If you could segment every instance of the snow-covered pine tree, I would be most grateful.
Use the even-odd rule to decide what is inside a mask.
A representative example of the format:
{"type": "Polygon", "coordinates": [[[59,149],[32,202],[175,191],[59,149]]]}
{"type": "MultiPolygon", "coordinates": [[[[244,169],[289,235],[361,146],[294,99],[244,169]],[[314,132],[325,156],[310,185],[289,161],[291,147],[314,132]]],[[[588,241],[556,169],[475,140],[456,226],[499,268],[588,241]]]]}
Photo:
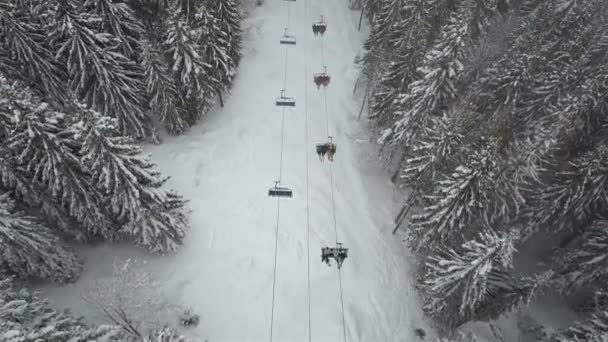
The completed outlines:
{"type": "Polygon", "coordinates": [[[371,117],[376,117],[381,122],[385,123],[394,119],[393,114],[394,102],[398,95],[406,91],[411,82],[418,78],[417,66],[422,59],[429,43],[430,26],[429,22],[431,18],[429,1],[409,0],[402,3],[401,16],[397,19],[392,20],[399,20],[386,30],[400,32],[396,37],[386,37],[386,42],[375,42],[379,46],[386,45],[386,49],[393,50],[387,69],[379,81],[379,85],[374,95],[371,117]]]}
{"type": "Polygon", "coordinates": [[[196,28],[198,36],[197,40],[200,47],[204,63],[204,78],[202,82],[208,89],[203,99],[203,114],[209,110],[215,96],[221,96],[224,91],[231,82],[234,63],[231,59],[228,53],[229,47],[228,35],[222,31],[221,23],[207,6],[202,6],[197,9],[192,25],[196,28]]]}
{"type": "Polygon", "coordinates": [[[239,64],[242,56],[241,51],[242,30],[240,25],[242,20],[240,9],[240,0],[207,0],[214,17],[218,19],[219,32],[223,33],[228,47],[226,51],[227,54],[231,63],[228,74],[224,77],[222,82],[228,90],[232,84],[233,76],[236,68],[239,64]]]}
{"type": "Polygon", "coordinates": [[[35,15],[12,1],[3,1],[0,5],[0,72],[9,78],[19,80],[33,89],[48,102],[64,106],[70,101],[70,94],[66,90],[66,75],[62,66],[58,64],[54,56],[54,52],[50,49],[44,28],[34,19],[35,15]]]}
{"type": "Polygon", "coordinates": [[[392,143],[403,141],[406,145],[413,141],[423,121],[425,116],[438,114],[447,109],[450,100],[456,96],[458,91],[457,84],[463,70],[462,63],[464,56],[467,38],[469,34],[470,7],[463,5],[451,17],[443,28],[440,36],[434,45],[426,55],[423,62],[418,70],[421,75],[420,79],[410,84],[408,92],[399,96],[395,101],[397,109],[396,114],[402,117],[393,125],[393,135],[390,139],[392,143]]]}
{"type": "Polygon", "coordinates": [[[87,326],[79,319],[72,316],[68,311],[60,312],[53,309],[46,300],[42,299],[36,294],[24,289],[17,291],[12,288],[12,282],[10,278],[0,280],[0,342],[25,342],[48,341],[57,342],[86,341],[124,342],[129,340],[118,327],[106,325],[94,327],[87,326]]]}
{"type": "Polygon", "coordinates": [[[85,0],[84,6],[88,13],[92,13],[101,19],[97,26],[98,32],[106,32],[117,38],[119,42],[118,47],[118,51],[125,56],[133,60],[138,60],[141,51],[140,44],[144,34],[144,29],[142,24],[133,11],[124,0],[85,0]]]}
{"type": "Polygon", "coordinates": [[[380,12],[383,0],[364,0],[363,3],[363,10],[362,8],[363,13],[368,21],[369,25],[373,27],[373,25],[377,16],[380,12]]]}
{"type": "Polygon", "coordinates": [[[598,215],[607,214],[605,209],[608,205],[608,184],[605,175],[608,170],[608,148],[602,144],[598,144],[593,150],[585,151],[575,158],[560,165],[546,165],[546,170],[541,177],[542,181],[537,181],[534,188],[542,189],[531,194],[526,215],[527,221],[526,227],[528,232],[535,232],[544,227],[549,225],[553,234],[576,228],[584,228],[598,215]]]}
{"type": "Polygon", "coordinates": [[[479,143],[462,146],[458,157],[449,163],[455,163],[462,162],[449,171],[436,174],[435,185],[429,193],[423,193],[422,197],[426,204],[421,213],[412,216],[409,228],[409,239],[414,249],[419,250],[427,250],[451,241],[451,245],[457,241],[456,237],[471,237],[477,235],[476,222],[492,222],[499,217],[505,215],[505,211],[517,200],[510,183],[504,177],[500,161],[495,159],[496,142],[482,138],[479,143]]]}
{"type": "Polygon", "coordinates": [[[436,250],[428,259],[425,272],[422,276],[421,285],[427,295],[427,302],[424,308],[432,317],[454,328],[469,320],[487,320],[494,319],[506,310],[524,300],[530,293],[531,287],[522,285],[508,272],[513,268],[512,261],[515,250],[514,244],[517,237],[507,233],[498,234],[489,227],[484,227],[476,238],[464,242],[460,248],[455,249],[447,247],[436,250]]]}
{"type": "Polygon", "coordinates": [[[199,37],[200,33],[188,21],[187,16],[176,10],[168,20],[168,26],[163,44],[165,50],[167,54],[168,63],[174,78],[181,103],[179,103],[179,111],[183,114],[182,119],[190,125],[192,125],[199,119],[206,108],[209,100],[212,96],[210,86],[206,81],[208,76],[205,72],[209,65],[203,59],[204,53],[199,42],[199,37]]]}
{"type": "Polygon", "coordinates": [[[112,219],[121,226],[119,232],[135,238],[135,242],[155,252],[174,251],[181,243],[188,223],[182,209],[185,202],[176,192],[159,189],[169,178],[162,178],[154,163],[147,157],[141,155],[142,149],[133,143],[131,138],[120,135],[112,118],[104,117],[89,110],[84,127],[83,145],[80,153],[92,176],[93,182],[104,197],[108,212],[112,215],[112,219]]]}
{"type": "Polygon", "coordinates": [[[53,231],[37,222],[35,218],[27,215],[20,211],[16,210],[15,203],[8,193],[0,193],[0,268],[4,268],[8,273],[23,278],[33,277],[52,280],[61,283],[74,280],[79,275],[82,268],[82,263],[76,255],[68,248],[63,246],[53,231]]]}
{"type": "Polygon", "coordinates": [[[447,114],[437,116],[431,116],[427,119],[433,122],[426,123],[414,145],[408,148],[408,153],[405,158],[400,178],[405,186],[419,189],[424,192],[430,191],[433,186],[431,183],[435,178],[436,171],[441,171],[447,160],[451,156],[456,152],[456,148],[462,143],[464,136],[458,130],[457,125],[451,122],[447,114]]]}
{"type": "Polygon", "coordinates": [[[397,30],[397,23],[401,20],[400,16],[403,12],[398,10],[398,6],[403,4],[403,0],[378,0],[371,4],[367,1],[365,6],[373,6],[369,8],[367,13],[368,17],[371,21],[371,32],[364,44],[365,54],[363,57],[364,73],[367,77],[368,81],[372,83],[371,87],[375,87],[377,82],[377,75],[380,75],[388,65],[390,54],[388,50],[391,36],[399,35],[400,31],[391,33],[391,29],[397,30]]]}
{"type": "Polygon", "coordinates": [[[179,134],[187,130],[188,126],[179,111],[178,105],[180,102],[174,80],[169,70],[163,53],[157,48],[155,43],[149,40],[142,41],[143,53],[143,59],[142,66],[144,70],[147,94],[150,99],[150,110],[159,117],[160,121],[170,134],[179,134]]]}
{"type": "Polygon", "coordinates": [[[554,263],[557,267],[554,279],[554,283],[557,289],[567,293],[575,292],[583,288],[596,287],[596,284],[605,284],[608,279],[608,221],[604,220],[596,220],[588,227],[584,227],[584,234],[579,235],[582,242],[577,243],[574,247],[565,248],[559,255],[554,263]]]}
{"type": "Polygon", "coordinates": [[[406,149],[402,158],[403,160],[399,173],[401,187],[407,186],[411,191],[409,197],[402,210],[396,225],[400,226],[413,206],[423,206],[429,203],[422,195],[432,192],[439,175],[443,175],[450,167],[450,157],[456,153],[456,149],[462,141],[464,136],[460,133],[456,124],[451,121],[447,114],[440,116],[431,116],[427,118],[432,123],[425,123],[424,128],[416,141],[406,149]]]}
{"type": "Polygon", "coordinates": [[[147,33],[157,38],[162,38],[162,34],[166,19],[169,16],[170,12],[171,3],[166,0],[129,0],[128,3],[134,13],[142,22],[147,33]]]}
{"type": "Polygon", "coordinates": [[[166,327],[163,327],[152,332],[144,338],[142,342],[185,342],[186,340],[184,336],[179,334],[175,329],[171,329],[166,327]]]}
{"type": "Polygon", "coordinates": [[[497,6],[498,0],[472,0],[471,9],[471,21],[469,25],[472,39],[476,40],[486,33],[487,29],[491,22],[490,20],[497,14],[497,6]]]}
{"type": "Polygon", "coordinates": [[[99,26],[103,19],[95,14],[85,12],[80,4],[71,0],[51,1],[46,5],[46,14],[49,19],[47,26],[49,37],[56,50],[56,55],[59,60],[66,65],[69,72],[71,88],[75,91],[79,98],[90,107],[104,114],[117,118],[121,132],[140,138],[145,137],[148,123],[144,110],[145,87],[143,81],[143,73],[139,65],[121,53],[121,40],[110,33],[99,31],[99,26]]]}
{"type": "Polygon", "coordinates": [[[594,304],[585,320],[577,322],[572,326],[551,337],[551,341],[562,342],[604,342],[608,340],[608,294],[605,289],[596,292],[594,296],[594,304]]]}
{"type": "Polygon", "coordinates": [[[65,123],[65,115],[51,110],[47,104],[32,96],[28,96],[26,90],[20,93],[5,82],[0,82],[0,98],[4,99],[0,104],[0,112],[4,118],[11,118],[12,130],[0,147],[3,166],[0,170],[4,187],[16,191],[16,195],[23,199],[31,206],[39,206],[47,218],[53,221],[68,234],[81,239],[93,236],[112,237],[112,228],[101,206],[101,197],[91,184],[83,165],[75,154],[76,150],[75,132],[70,131],[65,123]],[[71,220],[76,220],[79,224],[75,226],[71,220]]]}

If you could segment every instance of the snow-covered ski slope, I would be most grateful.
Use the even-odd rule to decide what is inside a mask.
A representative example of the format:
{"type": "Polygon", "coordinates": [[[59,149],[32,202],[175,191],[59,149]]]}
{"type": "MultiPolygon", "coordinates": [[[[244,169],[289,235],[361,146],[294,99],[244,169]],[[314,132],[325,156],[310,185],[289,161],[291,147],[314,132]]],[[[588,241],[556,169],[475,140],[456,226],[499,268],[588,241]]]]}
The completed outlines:
{"type": "MultiPolygon", "coordinates": [[[[222,342],[269,341],[277,211],[277,199],[267,196],[268,189],[278,177],[281,145],[282,109],[274,105],[285,80],[288,96],[296,97],[296,107],[287,109],[285,114],[282,175],[282,185],[293,189],[294,198],[280,200],[273,341],[308,341],[308,323],[306,159],[309,167],[310,261],[310,309],[312,341],[344,341],[337,267],[321,263],[321,247],[335,245],[329,166],[329,161],[320,162],[315,152],[315,144],[327,141],[327,128],[337,146],[333,170],[338,239],[350,250],[342,268],[342,279],[347,341],[378,342],[419,341],[412,331],[419,326],[427,330],[416,295],[412,287],[406,246],[390,233],[398,195],[378,162],[364,120],[357,121],[361,96],[352,94],[358,71],[353,62],[363,43],[364,35],[356,30],[359,12],[349,10],[346,0],[298,0],[294,2],[266,0],[245,21],[244,55],[234,87],[223,108],[211,113],[187,134],[179,137],[167,137],[162,145],[147,148],[164,173],[171,176],[170,184],[190,200],[192,230],[176,256],[148,257],[148,264],[161,278],[169,295],[177,302],[188,306],[201,316],[200,325],[185,332],[196,341],[222,342]],[[313,73],[322,71],[321,43],[331,82],[327,90],[328,126],[325,118],[323,94],[313,83],[313,73]],[[297,46],[279,45],[290,5],[289,31],[297,37],[297,46]],[[323,14],[329,26],[323,38],[313,36],[311,25],[323,14]],[[285,48],[288,49],[286,79],[284,72],[285,48]],[[306,117],[308,121],[308,145],[306,141],[306,117]]],[[[74,305],[76,314],[89,314],[90,308],[81,303],[76,290],[107,274],[113,257],[141,255],[115,246],[101,246],[84,252],[88,259],[85,273],[75,287],[46,288],[44,292],[60,306],[74,305]]]]}

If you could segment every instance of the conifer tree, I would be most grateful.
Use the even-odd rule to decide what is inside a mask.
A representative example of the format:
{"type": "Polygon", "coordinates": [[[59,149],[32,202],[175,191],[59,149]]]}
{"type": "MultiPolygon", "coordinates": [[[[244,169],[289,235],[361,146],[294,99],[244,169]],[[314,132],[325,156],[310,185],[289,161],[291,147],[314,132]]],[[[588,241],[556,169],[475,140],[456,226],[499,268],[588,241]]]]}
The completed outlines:
{"type": "Polygon", "coordinates": [[[74,318],[68,311],[60,312],[53,309],[47,301],[24,289],[17,291],[12,288],[11,278],[0,280],[0,341],[21,341],[25,342],[48,341],[56,342],[89,341],[105,341],[110,342],[129,341],[119,328],[107,325],[94,327],[90,327],[84,324],[81,319],[74,318]]]}
{"type": "Polygon", "coordinates": [[[0,3],[0,72],[7,77],[19,80],[33,89],[38,91],[38,95],[43,96],[47,101],[56,103],[65,106],[70,99],[70,95],[66,90],[66,76],[63,67],[56,61],[52,47],[48,45],[48,41],[44,27],[31,18],[32,14],[26,12],[21,7],[10,1],[0,3]]]}
{"type": "Polygon", "coordinates": [[[514,236],[507,234],[499,235],[486,226],[475,239],[464,242],[457,251],[449,247],[444,250],[439,250],[431,256],[426,264],[426,272],[423,276],[423,284],[428,296],[428,303],[426,307],[430,315],[437,318],[452,327],[456,327],[465,321],[473,317],[479,319],[491,319],[504,311],[505,308],[490,310],[492,317],[479,317],[488,315],[487,303],[500,306],[504,305],[508,306],[513,304],[513,298],[508,303],[501,298],[502,303],[493,303],[487,299],[498,300],[500,294],[519,295],[519,300],[526,299],[522,296],[528,293],[519,288],[516,280],[507,272],[513,268],[512,259],[515,251],[514,244],[514,236]]]}
{"type": "Polygon", "coordinates": [[[0,171],[4,185],[8,189],[15,190],[17,195],[27,200],[29,205],[39,205],[44,214],[68,234],[83,239],[93,236],[113,237],[111,227],[100,205],[101,198],[98,192],[92,187],[76,153],[74,132],[67,129],[64,114],[52,111],[48,105],[31,96],[27,96],[27,92],[21,92],[9,86],[4,82],[0,82],[0,98],[6,99],[0,105],[0,111],[12,128],[10,133],[0,148],[3,167],[0,171]],[[73,219],[80,224],[75,225],[73,219]]]}
{"type": "Polygon", "coordinates": [[[230,74],[233,69],[233,63],[228,53],[229,46],[228,37],[222,30],[221,23],[207,7],[202,6],[197,9],[192,25],[197,29],[197,38],[205,64],[203,73],[204,77],[201,83],[205,85],[207,90],[202,97],[203,103],[203,114],[208,111],[212,103],[212,98],[223,93],[225,88],[231,83],[231,78],[230,74]]]}
{"type": "Polygon", "coordinates": [[[121,0],[86,0],[84,5],[88,13],[92,13],[100,19],[97,28],[100,32],[106,32],[117,38],[119,42],[118,49],[124,56],[133,59],[137,57],[140,51],[140,43],[144,33],[143,26],[127,3],[121,0]]]}
{"type": "Polygon", "coordinates": [[[50,229],[37,222],[35,218],[15,209],[15,203],[8,193],[2,193],[0,197],[0,268],[5,268],[10,274],[14,274],[22,278],[33,277],[52,280],[60,283],[73,280],[78,276],[82,267],[82,263],[70,249],[64,246],[50,229]]]}
{"type": "Polygon", "coordinates": [[[190,125],[192,125],[200,118],[210,96],[210,87],[204,83],[207,77],[205,73],[206,65],[202,57],[202,49],[198,41],[198,33],[192,25],[188,22],[187,17],[179,12],[175,12],[169,20],[169,23],[163,44],[167,53],[169,67],[174,76],[178,96],[181,101],[179,105],[180,109],[183,113],[182,119],[190,125]]]}
{"type": "Polygon", "coordinates": [[[462,6],[450,19],[443,29],[441,35],[434,45],[427,54],[423,63],[419,69],[421,75],[420,79],[411,83],[407,94],[400,95],[396,100],[398,108],[396,114],[402,117],[395,124],[393,128],[393,141],[403,140],[407,143],[412,141],[420,127],[421,123],[425,115],[436,115],[447,108],[449,100],[455,97],[457,93],[457,83],[461,75],[466,41],[469,33],[468,24],[469,10],[468,6],[462,6]]]}
{"type": "Polygon", "coordinates": [[[608,249],[606,249],[608,242],[608,221],[602,220],[596,220],[589,227],[585,229],[585,233],[582,237],[583,241],[576,246],[562,251],[555,262],[557,266],[554,281],[558,290],[568,293],[583,288],[591,286],[596,282],[603,283],[608,279],[608,270],[606,266],[608,263],[608,249]]]}
{"type": "Polygon", "coordinates": [[[170,72],[163,54],[155,45],[155,43],[146,40],[142,43],[144,51],[142,55],[144,59],[142,64],[145,74],[146,90],[150,100],[150,110],[157,115],[162,123],[169,133],[174,134],[178,134],[182,133],[188,128],[188,124],[183,119],[178,106],[180,102],[175,84],[175,81],[170,72]]]}
{"type": "Polygon", "coordinates": [[[585,319],[575,323],[570,327],[563,330],[551,337],[553,341],[562,342],[604,342],[608,337],[608,293],[604,290],[599,290],[594,295],[593,304],[589,316],[585,319]]]}
{"type": "MultiPolygon", "coordinates": [[[[127,45],[118,37],[106,32],[100,31],[100,26],[105,20],[94,13],[84,12],[81,6],[73,1],[59,1],[53,6],[49,5],[48,12],[49,21],[48,28],[51,41],[56,48],[56,55],[67,67],[70,78],[69,84],[80,99],[93,109],[118,119],[121,132],[140,138],[146,136],[147,122],[142,101],[144,92],[143,75],[140,66],[123,54],[121,50],[129,49],[132,42],[122,33],[127,45]]],[[[119,24],[104,28],[114,30],[122,30],[119,24]]],[[[97,9],[105,14],[106,23],[111,21],[103,9],[97,9]]]]}
{"type": "Polygon", "coordinates": [[[136,239],[136,243],[157,252],[173,251],[181,243],[187,223],[184,214],[181,210],[185,202],[177,193],[160,189],[169,178],[162,178],[155,165],[147,157],[141,156],[142,148],[134,144],[131,138],[120,135],[113,120],[90,111],[85,125],[82,150],[83,160],[92,174],[92,181],[105,199],[106,206],[114,221],[122,227],[120,232],[136,239]]]}
{"type": "Polygon", "coordinates": [[[230,62],[228,73],[224,76],[222,84],[228,89],[230,88],[236,68],[239,64],[242,56],[241,51],[242,30],[240,24],[242,20],[240,9],[240,0],[208,0],[214,17],[218,19],[218,24],[219,32],[223,37],[227,44],[226,52],[230,62]]]}
{"type": "MultiPolygon", "coordinates": [[[[377,47],[386,45],[386,48],[395,50],[385,72],[379,82],[379,86],[374,96],[374,104],[372,108],[372,117],[378,117],[378,119],[390,119],[394,113],[394,100],[402,93],[406,91],[411,82],[418,79],[417,66],[421,60],[430,38],[430,7],[428,1],[414,0],[408,0],[403,3],[400,12],[402,16],[388,28],[383,29],[401,33],[395,37],[391,37],[384,33],[386,42],[376,43],[377,47]]],[[[377,35],[383,35],[383,31],[379,31],[377,35]]]]}
{"type": "Polygon", "coordinates": [[[491,157],[490,150],[485,147],[477,146],[478,150],[473,147],[465,151],[471,156],[466,165],[458,165],[449,173],[438,176],[437,185],[430,194],[423,195],[429,203],[420,214],[414,215],[411,222],[412,239],[417,240],[417,248],[428,248],[446,242],[451,238],[462,234],[469,235],[471,227],[477,219],[484,220],[490,218],[491,204],[495,197],[500,196],[496,193],[497,179],[497,164],[491,157]]]}

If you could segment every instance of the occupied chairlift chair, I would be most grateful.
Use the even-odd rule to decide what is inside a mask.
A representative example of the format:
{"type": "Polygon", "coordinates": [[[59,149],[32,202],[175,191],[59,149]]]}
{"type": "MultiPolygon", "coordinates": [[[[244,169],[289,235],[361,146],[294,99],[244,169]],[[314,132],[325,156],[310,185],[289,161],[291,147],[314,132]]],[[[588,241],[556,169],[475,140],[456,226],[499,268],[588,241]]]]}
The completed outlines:
{"type": "Polygon", "coordinates": [[[322,37],[326,31],[327,27],[327,25],[324,20],[323,16],[321,14],[320,20],[312,25],[312,29],[315,36],[319,35],[319,33],[322,37]]]}
{"type": "Polygon", "coordinates": [[[280,44],[289,45],[296,45],[296,39],[294,35],[288,35],[287,30],[288,30],[286,27],[283,35],[280,40],[280,44]]]}
{"type": "Polygon", "coordinates": [[[268,194],[268,196],[273,197],[289,197],[289,198],[293,197],[293,193],[291,189],[284,187],[279,187],[279,185],[280,181],[275,181],[275,186],[269,189],[268,194]]]}
{"type": "Polygon", "coordinates": [[[321,260],[329,266],[331,266],[330,262],[330,258],[335,259],[339,270],[343,263],[344,259],[346,259],[348,250],[347,248],[343,248],[341,243],[338,242],[336,248],[328,247],[323,247],[322,250],[321,260]]]}
{"type": "Polygon", "coordinates": [[[325,154],[327,154],[329,162],[334,160],[334,154],[336,153],[337,147],[332,141],[332,137],[330,135],[329,138],[329,142],[327,143],[316,144],[316,151],[319,156],[320,161],[323,161],[324,159],[325,154]]]}
{"type": "Polygon", "coordinates": [[[286,97],[285,94],[285,89],[282,89],[281,92],[281,96],[276,99],[276,105],[279,106],[286,106],[295,107],[295,98],[291,97],[286,97]]]}
{"type": "Polygon", "coordinates": [[[327,87],[330,81],[330,76],[327,72],[327,68],[328,67],[324,66],[324,72],[320,73],[315,73],[313,77],[313,80],[318,90],[321,86],[326,87],[327,87]]]}

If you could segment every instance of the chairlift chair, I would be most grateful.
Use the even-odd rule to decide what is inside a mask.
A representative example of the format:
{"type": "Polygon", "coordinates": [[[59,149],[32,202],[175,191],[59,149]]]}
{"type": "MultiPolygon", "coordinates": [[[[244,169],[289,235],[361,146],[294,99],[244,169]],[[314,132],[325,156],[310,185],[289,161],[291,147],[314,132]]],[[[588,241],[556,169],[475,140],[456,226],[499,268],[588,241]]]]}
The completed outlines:
{"type": "Polygon", "coordinates": [[[288,35],[287,33],[287,29],[286,27],[283,35],[280,40],[280,44],[291,45],[296,45],[296,39],[294,35],[288,35]]]}
{"type": "Polygon", "coordinates": [[[295,107],[295,98],[291,97],[287,97],[283,94],[285,94],[285,89],[282,89],[281,92],[281,96],[276,99],[276,105],[279,106],[286,106],[295,107]]]}
{"type": "Polygon", "coordinates": [[[324,20],[323,16],[321,14],[320,20],[312,25],[313,34],[316,36],[320,34],[322,37],[326,31],[327,27],[327,25],[324,20]]]}
{"type": "Polygon", "coordinates": [[[333,137],[329,136],[329,142],[325,143],[321,143],[316,145],[316,151],[319,156],[320,161],[321,160],[322,162],[326,153],[328,155],[328,159],[329,161],[333,161],[337,148],[336,144],[333,143],[332,138],[333,137]]]}
{"type": "Polygon", "coordinates": [[[324,66],[324,72],[320,73],[315,73],[313,77],[313,80],[318,90],[321,86],[326,87],[327,87],[330,81],[330,76],[327,72],[327,68],[328,67],[324,66]]]}
{"type": "Polygon", "coordinates": [[[269,189],[268,194],[268,196],[273,197],[289,197],[289,198],[293,197],[293,193],[291,189],[284,187],[279,187],[279,185],[280,181],[275,181],[275,186],[269,189]]]}
{"type": "Polygon", "coordinates": [[[342,266],[343,262],[347,257],[348,249],[342,247],[342,243],[337,242],[337,247],[323,247],[322,250],[321,261],[326,263],[326,264],[331,267],[329,258],[333,258],[336,262],[339,270],[342,266]]]}

